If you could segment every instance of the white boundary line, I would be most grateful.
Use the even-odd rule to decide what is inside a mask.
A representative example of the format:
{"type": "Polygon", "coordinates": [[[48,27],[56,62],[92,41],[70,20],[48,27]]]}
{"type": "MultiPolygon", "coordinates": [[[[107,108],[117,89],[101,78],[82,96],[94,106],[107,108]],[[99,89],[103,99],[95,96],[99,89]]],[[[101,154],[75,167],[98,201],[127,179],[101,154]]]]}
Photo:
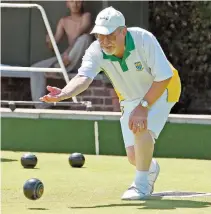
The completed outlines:
{"type": "MultiPolygon", "coordinates": [[[[155,197],[170,198],[185,198],[198,197],[202,197],[209,196],[210,198],[211,194],[211,193],[201,193],[195,194],[185,195],[173,195],[174,193],[178,193],[178,191],[166,191],[162,192],[157,192],[153,193],[150,197],[154,198],[153,197],[157,198],[155,197]],[[172,195],[165,195],[165,193],[172,193],[172,195]]],[[[183,193],[182,191],[180,192],[181,194],[184,193],[182,194],[186,193],[188,194],[188,192],[184,191],[183,193]]]]}

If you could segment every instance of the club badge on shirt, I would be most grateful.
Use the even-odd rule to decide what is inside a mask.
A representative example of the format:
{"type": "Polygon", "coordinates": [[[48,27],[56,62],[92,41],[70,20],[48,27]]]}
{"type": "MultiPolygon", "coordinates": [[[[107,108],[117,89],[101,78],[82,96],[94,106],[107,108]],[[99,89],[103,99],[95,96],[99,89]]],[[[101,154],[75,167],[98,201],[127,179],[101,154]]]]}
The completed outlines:
{"type": "Polygon", "coordinates": [[[138,62],[136,62],[134,63],[137,71],[142,71],[144,69],[143,66],[140,61],[138,62]]]}

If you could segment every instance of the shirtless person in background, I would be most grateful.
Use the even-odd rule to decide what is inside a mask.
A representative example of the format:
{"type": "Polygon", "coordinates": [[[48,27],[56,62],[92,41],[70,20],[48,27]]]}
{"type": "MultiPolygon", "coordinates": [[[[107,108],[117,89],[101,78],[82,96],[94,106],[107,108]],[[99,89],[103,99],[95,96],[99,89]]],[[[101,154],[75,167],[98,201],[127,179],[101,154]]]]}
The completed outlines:
{"type": "MultiPolygon", "coordinates": [[[[78,69],[81,63],[81,61],[86,49],[88,48],[92,41],[92,37],[89,33],[92,27],[91,18],[91,14],[87,12],[84,12],[84,2],[76,0],[70,0],[66,2],[66,6],[70,11],[70,15],[60,19],[57,26],[55,35],[54,36],[56,43],[59,43],[65,34],[68,41],[68,47],[62,55],[62,59],[67,71],[68,72],[78,69]]],[[[38,101],[41,96],[45,94],[46,88],[46,77],[51,77],[56,78],[58,75],[58,73],[51,73],[35,72],[31,72],[31,92],[33,101],[38,101]]],[[[34,64],[32,67],[44,67],[42,68],[51,67],[60,67],[56,57],[51,58],[47,59],[34,64]]],[[[53,47],[50,40],[49,36],[47,34],[46,39],[47,47],[53,51],[53,47]]],[[[42,106],[36,105],[34,106],[38,108],[42,106]]]]}
{"type": "MultiPolygon", "coordinates": [[[[83,2],[81,1],[66,1],[67,8],[69,8],[70,12],[70,16],[67,16],[60,19],[56,29],[55,40],[57,44],[60,41],[64,35],[65,34],[66,34],[68,42],[69,47],[67,48],[63,54],[63,60],[65,65],[69,64],[71,60],[69,56],[68,56],[76,41],[78,37],[85,33],[89,33],[89,32],[91,28],[91,14],[87,12],[83,13],[84,8],[83,7],[83,2]]],[[[53,50],[53,47],[50,40],[49,35],[47,35],[46,38],[46,42],[49,48],[53,50]]]]}

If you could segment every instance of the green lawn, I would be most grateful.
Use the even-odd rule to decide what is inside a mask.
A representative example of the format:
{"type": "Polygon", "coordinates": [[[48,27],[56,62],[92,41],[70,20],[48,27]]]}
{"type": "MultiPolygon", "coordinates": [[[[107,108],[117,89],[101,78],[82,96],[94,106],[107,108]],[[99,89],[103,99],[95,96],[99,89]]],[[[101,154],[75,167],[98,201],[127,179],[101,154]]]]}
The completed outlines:
{"type": "MultiPolygon", "coordinates": [[[[169,213],[190,214],[202,213],[205,214],[211,213],[211,196],[196,197],[188,198],[155,198],[145,201],[120,201],[121,194],[128,188],[134,177],[134,169],[127,161],[126,157],[104,156],[97,156],[85,155],[86,162],[83,168],[78,169],[70,167],[68,161],[69,154],[57,154],[35,153],[38,158],[38,164],[36,169],[23,169],[20,163],[20,158],[23,153],[2,151],[1,159],[2,175],[2,185],[1,189],[2,197],[2,214],[82,214],[135,214],[139,213],[144,214],[148,213],[153,214],[169,213]],[[35,201],[28,200],[23,194],[22,189],[24,182],[28,179],[33,177],[38,178],[43,182],[45,188],[43,196],[39,200],[35,201]]],[[[161,171],[155,187],[155,192],[176,190],[174,191],[206,192],[211,192],[211,161],[205,160],[171,159],[165,159],[158,159],[161,167],[161,171]]]]}

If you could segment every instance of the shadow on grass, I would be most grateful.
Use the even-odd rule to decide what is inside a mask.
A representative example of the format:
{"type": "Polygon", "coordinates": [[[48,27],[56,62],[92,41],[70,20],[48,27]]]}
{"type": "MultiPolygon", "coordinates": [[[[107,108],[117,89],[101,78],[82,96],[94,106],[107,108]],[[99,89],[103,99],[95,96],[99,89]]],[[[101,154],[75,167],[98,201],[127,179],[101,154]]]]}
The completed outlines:
{"type": "Polygon", "coordinates": [[[2,158],[1,157],[1,162],[10,162],[19,161],[15,159],[2,158]]]}
{"type": "Polygon", "coordinates": [[[39,210],[41,211],[46,210],[50,210],[46,208],[27,208],[30,210],[39,210]]]}
{"type": "Polygon", "coordinates": [[[25,170],[39,170],[41,169],[37,167],[33,168],[27,168],[21,167],[25,170]]]}
{"type": "Polygon", "coordinates": [[[74,167],[70,166],[72,169],[77,170],[83,169],[87,169],[88,168],[84,166],[82,167],[74,167]]]}
{"type": "Polygon", "coordinates": [[[124,202],[116,204],[108,204],[92,206],[74,207],[68,207],[74,209],[93,208],[100,208],[119,207],[137,207],[137,209],[156,209],[167,210],[181,208],[207,208],[211,207],[211,203],[209,202],[197,201],[185,200],[184,198],[180,200],[178,200],[162,199],[161,197],[157,197],[155,198],[151,198],[145,201],[132,201],[129,203],[124,202]]]}

